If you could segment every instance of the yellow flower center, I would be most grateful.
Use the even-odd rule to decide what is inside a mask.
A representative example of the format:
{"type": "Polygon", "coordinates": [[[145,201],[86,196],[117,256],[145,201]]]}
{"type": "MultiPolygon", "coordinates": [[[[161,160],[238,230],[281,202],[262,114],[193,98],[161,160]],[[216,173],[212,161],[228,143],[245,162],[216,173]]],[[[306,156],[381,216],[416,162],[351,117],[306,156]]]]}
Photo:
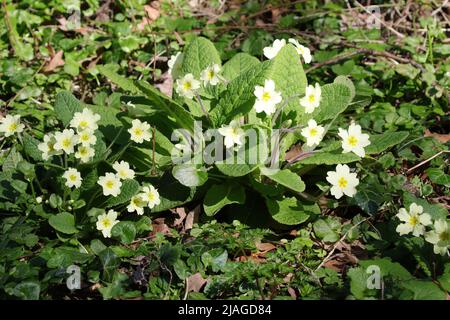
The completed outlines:
{"type": "Polygon", "coordinates": [[[108,189],[112,189],[114,186],[114,181],[110,180],[108,181],[107,181],[105,185],[108,189]]]}
{"type": "Polygon", "coordinates": [[[62,146],[66,148],[70,147],[71,144],[71,140],[68,138],[64,138],[62,142],[62,146]]]}
{"type": "Polygon", "coordinates": [[[149,200],[149,201],[153,201],[155,199],[155,195],[151,192],[149,192],[148,194],[147,192],[147,196],[149,200]]]}
{"type": "Polygon", "coordinates": [[[338,186],[341,188],[345,188],[347,186],[348,182],[344,177],[341,177],[338,181],[338,186]]]}
{"type": "Polygon", "coordinates": [[[89,134],[85,133],[83,134],[82,134],[80,138],[81,138],[82,141],[88,141],[89,139],[89,134]]]}
{"type": "Polygon", "coordinates": [[[266,102],[270,100],[271,98],[270,93],[265,91],[262,96],[262,100],[266,102]]]}
{"type": "Polygon", "coordinates": [[[84,156],[87,155],[87,148],[80,148],[79,151],[80,155],[84,156]]]}
{"type": "Polygon", "coordinates": [[[134,198],[133,200],[133,204],[136,206],[140,206],[140,202],[141,203],[139,198],[134,198]]]}
{"type": "Polygon", "coordinates": [[[79,126],[82,128],[86,128],[88,126],[88,122],[86,120],[82,120],[81,122],[80,120],[79,126]]]}
{"type": "Polygon", "coordinates": [[[127,171],[125,170],[119,170],[119,174],[122,178],[123,177],[127,176],[127,171]]]}
{"type": "Polygon", "coordinates": [[[134,130],[134,134],[137,136],[141,136],[143,134],[143,130],[139,128],[135,128],[134,130]]]}
{"type": "Polygon", "coordinates": [[[445,242],[445,241],[449,241],[450,239],[450,233],[447,231],[445,231],[439,234],[439,240],[445,242]]]}
{"type": "Polygon", "coordinates": [[[358,139],[354,136],[349,136],[348,138],[348,142],[351,146],[355,147],[357,145],[358,141],[358,139]]]}
{"type": "Polygon", "coordinates": [[[310,136],[314,137],[315,136],[319,133],[318,132],[316,128],[311,128],[309,134],[310,132],[310,136]]]}
{"type": "Polygon", "coordinates": [[[17,126],[18,128],[17,123],[11,123],[8,129],[9,129],[10,132],[14,132],[17,128],[17,126]]]}
{"type": "Polygon", "coordinates": [[[111,225],[112,224],[110,220],[108,219],[103,219],[102,222],[102,226],[105,228],[109,228],[111,225]]]}
{"type": "Polygon", "coordinates": [[[310,103],[316,102],[315,101],[315,97],[312,93],[311,95],[309,95],[308,99],[310,103]]]}
{"type": "Polygon", "coordinates": [[[185,82],[184,82],[183,87],[185,90],[189,90],[193,87],[192,86],[191,82],[187,81],[185,82]]]}
{"type": "Polygon", "coordinates": [[[416,215],[412,215],[409,219],[409,224],[413,226],[416,226],[419,222],[419,220],[417,216],[416,215]]]}
{"type": "Polygon", "coordinates": [[[211,69],[208,73],[208,77],[210,80],[215,76],[215,72],[212,70],[211,69]]]}
{"type": "Polygon", "coordinates": [[[77,180],[77,176],[75,174],[71,174],[70,176],[69,174],[69,179],[72,181],[76,181],[77,180]]]}

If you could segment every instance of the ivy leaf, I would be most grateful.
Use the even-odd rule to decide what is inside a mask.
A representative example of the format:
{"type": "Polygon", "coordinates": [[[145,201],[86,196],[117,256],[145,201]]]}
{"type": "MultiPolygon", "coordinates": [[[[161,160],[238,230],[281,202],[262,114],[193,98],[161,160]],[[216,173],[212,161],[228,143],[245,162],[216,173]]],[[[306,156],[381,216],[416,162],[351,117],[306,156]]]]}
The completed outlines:
{"type": "Polygon", "coordinates": [[[73,234],[78,232],[78,231],[75,227],[75,219],[73,215],[67,212],[63,212],[52,216],[49,219],[49,224],[55,229],[60,232],[67,234],[73,234]]]}
{"type": "Polygon", "coordinates": [[[243,204],[245,201],[245,191],[243,187],[237,184],[233,183],[224,183],[226,184],[214,185],[208,190],[204,199],[203,205],[205,212],[208,216],[213,216],[221,209],[228,204],[237,203],[243,204]]]}
{"type": "Polygon", "coordinates": [[[339,235],[341,228],[341,224],[337,218],[328,217],[325,219],[320,219],[316,221],[313,225],[314,233],[325,242],[335,242],[339,240],[339,235]]]}
{"type": "Polygon", "coordinates": [[[445,173],[444,171],[438,168],[430,168],[425,171],[432,182],[436,184],[443,185],[446,187],[450,187],[450,175],[445,173]]]}
{"type": "Polygon", "coordinates": [[[113,227],[111,231],[112,235],[116,237],[120,238],[121,242],[125,244],[129,244],[130,243],[135,239],[136,233],[136,229],[133,223],[129,221],[122,221],[113,226],[113,227]]]}
{"type": "Polygon", "coordinates": [[[316,204],[306,204],[301,202],[294,197],[286,198],[282,200],[278,200],[266,199],[266,204],[270,214],[271,214],[273,219],[278,222],[287,225],[296,225],[306,221],[311,215],[315,215],[320,214],[320,207],[316,204]]]}

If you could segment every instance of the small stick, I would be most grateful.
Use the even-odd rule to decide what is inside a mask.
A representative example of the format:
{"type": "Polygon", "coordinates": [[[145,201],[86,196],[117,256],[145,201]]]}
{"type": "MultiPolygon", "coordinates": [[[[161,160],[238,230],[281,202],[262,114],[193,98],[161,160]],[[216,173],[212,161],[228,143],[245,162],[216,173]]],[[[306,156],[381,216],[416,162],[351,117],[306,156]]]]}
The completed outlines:
{"type": "Polygon", "coordinates": [[[407,170],[407,174],[408,173],[427,163],[437,157],[444,153],[450,153],[450,150],[443,150],[441,151],[429,158],[423,161],[411,168],[407,170]]]}

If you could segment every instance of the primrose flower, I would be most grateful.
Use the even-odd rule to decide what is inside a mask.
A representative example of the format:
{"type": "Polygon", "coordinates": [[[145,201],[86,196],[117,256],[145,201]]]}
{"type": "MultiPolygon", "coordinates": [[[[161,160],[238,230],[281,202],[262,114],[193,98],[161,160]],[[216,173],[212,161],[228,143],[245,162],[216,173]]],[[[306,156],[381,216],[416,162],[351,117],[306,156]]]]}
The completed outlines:
{"type": "Polygon", "coordinates": [[[300,105],[304,107],[305,107],[305,113],[311,113],[313,112],[315,108],[319,107],[321,99],[321,89],[320,85],[316,82],[315,86],[309,85],[306,88],[304,97],[300,99],[300,105]]]}
{"type": "Polygon", "coordinates": [[[338,134],[342,139],[342,143],[343,153],[353,152],[357,155],[361,157],[365,157],[365,152],[364,148],[370,145],[369,136],[368,134],[362,134],[361,130],[361,126],[351,123],[347,131],[343,129],[339,128],[339,132],[338,134]]]}
{"type": "Polygon", "coordinates": [[[284,39],[278,40],[280,39],[276,39],[273,43],[272,46],[265,47],[263,50],[263,55],[269,59],[273,59],[278,53],[286,44],[286,40],[284,39]]]}
{"type": "Polygon", "coordinates": [[[221,69],[219,65],[217,64],[213,64],[213,65],[208,67],[204,70],[201,73],[200,79],[204,82],[204,85],[210,84],[213,86],[217,85],[220,81],[218,74],[219,73],[221,69]]]}
{"type": "Polygon", "coordinates": [[[108,212],[98,216],[96,224],[97,230],[101,231],[104,237],[106,238],[110,238],[111,236],[111,231],[114,225],[115,225],[120,222],[116,219],[118,214],[117,212],[113,210],[109,210],[108,212]]]}
{"type": "Polygon", "coordinates": [[[181,96],[183,96],[189,99],[192,99],[195,95],[195,91],[200,88],[200,83],[198,80],[194,79],[194,77],[191,73],[187,73],[183,78],[176,80],[176,92],[181,96]]]}
{"type": "Polygon", "coordinates": [[[288,42],[293,44],[296,48],[298,54],[302,56],[305,63],[308,64],[311,62],[312,58],[310,49],[300,44],[297,40],[290,38],[288,41],[288,42]]]}
{"type": "Polygon", "coordinates": [[[100,116],[89,109],[88,108],[84,108],[81,112],[77,112],[75,113],[73,118],[70,122],[70,127],[74,128],[79,132],[86,130],[95,131],[98,127],[97,123],[100,119],[101,117],[100,116]]]}
{"type": "Polygon", "coordinates": [[[142,143],[145,141],[150,141],[151,139],[150,126],[146,121],[142,122],[138,119],[134,119],[132,122],[132,127],[127,131],[129,132],[131,136],[131,140],[132,140],[137,143],[142,143]]]}
{"type": "Polygon", "coordinates": [[[113,197],[117,197],[120,193],[122,184],[119,178],[113,173],[107,173],[103,176],[99,177],[99,179],[97,183],[103,188],[103,195],[105,196],[112,195],[113,197]]]}
{"type": "Polygon", "coordinates": [[[178,70],[181,66],[182,60],[183,60],[183,56],[181,52],[177,52],[176,54],[171,56],[167,64],[168,64],[169,69],[168,72],[173,76],[175,75],[178,70]]]}
{"type": "Polygon", "coordinates": [[[116,176],[120,179],[132,179],[135,177],[135,173],[130,167],[129,163],[125,161],[121,161],[121,162],[116,161],[112,166],[113,168],[116,172],[116,176]]]}
{"type": "Polygon", "coordinates": [[[53,133],[49,133],[44,135],[43,142],[38,144],[38,148],[42,153],[42,157],[44,160],[48,160],[51,156],[55,155],[62,154],[61,150],[58,151],[54,149],[54,144],[55,146],[56,141],[55,137],[53,133]]]}
{"type": "Polygon", "coordinates": [[[445,255],[450,247],[450,232],[447,220],[441,219],[434,221],[434,230],[430,231],[425,234],[425,240],[430,243],[434,245],[433,250],[435,254],[445,255]]]}
{"type": "Polygon", "coordinates": [[[352,198],[357,192],[356,187],[359,183],[356,173],[351,173],[350,168],[346,165],[338,164],[335,171],[328,171],[326,179],[332,186],[330,190],[332,195],[337,199],[341,198],[344,194],[352,198]]]}
{"type": "Polygon", "coordinates": [[[307,139],[306,144],[308,146],[318,145],[321,141],[325,130],[323,126],[317,125],[316,121],[312,119],[311,118],[308,122],[308,127],[302,129],[301,134],[303,136],[307,139]]]}
{"type": "Polygon", "coordinates": [[[64,129],[63,132],[55,132],[55,138],[56,142],[53,147],[55,150],[60,151],[62,150],[68,154],[70,154],[74,152],[74,147],[77,143],[78,141],[78,137],[72,129],[64,129]]]}
{"type": "Polygon", "coordinates": [[[147,206],[151,209],[156,206],[160,204],[160,197],[158,191],[151,185],[147,186],[143,186],[143,192],[139,194],[146,203],[147,201],[147,206]]]}
{"type": "Polygon", "coordinates": [[[218,129],[218,131],[221,135],[225,137],[224,139],[224,143],[226,148],[232,148],[236,143],[239,147],[240,146],[244,143],[244,130],[239,127],[239,125],[238,121],[234,120],[233,119],[228,126],[222,126],[224,127],[218,129]]]}
{"type": "Polygon", "coordinates": [[[405,222],[398,225],[396,231],[401,235],[412,233],[416,237],[423,235],[425,230],[425,226],[432,225],[431,216],[427,213],[423,213],[423,207],[412,202],[409,209],[409,213],[405,208],[401,208],[396,216],[400,221],[405,222]]]}
{"type": "Polygon", "coordinates": [[[96,136],[95,136],[93,131],[86,129],[88,130],[84,130],[78,133],[78,139],[79,137],[78,143],[80,143],[84,146],[86,146],[95,145],[97,140],[96,136]]]}
{"type": "Polygon", "coordinates": [[[6,115],[5,117],[0,120],[0,132],[3,132],[5,137],[8,137],[15,134],[16,133],[22,133],[25,127],[24,125],[20,123],[20,115],[6,115]]]}
{"type": "Polygon", "coordinates": [[[64,172],[63,177],[66,181],[65,185],[70,188],[75,187],[75,188],[79,188],[81,186],[82,180],[80,173],[74,168],[69,168],[64,172]]]}
{"type": "Polygon", "coordinates": [[[146,200],[145,202],[141,195],[136,195],[132,197],[128,206],[127,207],[127,211],[130,212],[135,212],[139,215],[143,215],[144,211],[144,208],[147,204],[146,200]]]}
{"type": "Polygon", "coordinates": [[[256,97],[255,105],[254,106],[257,113],[264,112],[268,115],[270,115],[274,113],[276,109],[276,105],[282,101],[282,97],[280,93],[275,90],[275,85],[274,81],[269,79],[265,81],[264,87],[260,86],[255,86],[254,93],[256,97]]]}
{"type": "Polygon", "coordinates": [[[89,146],[85,146],[81,145],[78,148],[76,153],[75,154],[75,158],[80,159],[80,160],[82,163],[86,163],[90,161],[95,154],[95,150],[89,146]]]}

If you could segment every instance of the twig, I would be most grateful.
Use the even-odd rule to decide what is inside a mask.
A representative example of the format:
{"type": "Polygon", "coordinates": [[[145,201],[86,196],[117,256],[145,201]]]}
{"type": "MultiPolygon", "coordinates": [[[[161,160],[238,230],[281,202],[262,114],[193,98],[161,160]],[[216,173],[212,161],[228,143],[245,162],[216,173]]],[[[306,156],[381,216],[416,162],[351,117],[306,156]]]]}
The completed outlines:
{"type": "Polygon", "coordinates": [[[429,158],[423,161],[411,168],[407,170],[407,174],[408,173],[427,163],[437,157],[444,153],[450,153],[450,150],[443,150],[441,151],[429,158]]]}
{"type": "Polygon", "coordinates": [[[318,271],[330,258],[333,254],[336,249],[338,244],[343,241],[352,230],[362,223],[370,219],[370,217],[366,218],[367,219],[362,220],[354,225],[334,244],[332,249],[319,265],[316,269],[315,271],[318,271]]]}
{"type": "Polygon", "coordinates": [[[309,68],[305,70],[305,73],[308,73],[314,70],[323,66],[328,65],[335,64],[341,61],[360,54],[365,54],[375,56],[380,56],[398,61],[397,62],[410,64],[418,68],[423,72],[427,71],[424,67],[415,61],[410,59],[397,56],[389,52],[385,51],[379,51],[365,48],[361,48],[354,51],[346,53],[336,56],[331,59],[318,63],[309,68]]]}
{"type": "Polygon", "coordinates": [[[367,13],[372,15],[374,18],[376,20],[382,24],[391,31],[395,34],[400,38],[404,38],[405,36],[390,26],[386,24],[383,20],[379,19],[376,15],[374,15],[357,1],[355,0],[354,2],[367,13]]]}

